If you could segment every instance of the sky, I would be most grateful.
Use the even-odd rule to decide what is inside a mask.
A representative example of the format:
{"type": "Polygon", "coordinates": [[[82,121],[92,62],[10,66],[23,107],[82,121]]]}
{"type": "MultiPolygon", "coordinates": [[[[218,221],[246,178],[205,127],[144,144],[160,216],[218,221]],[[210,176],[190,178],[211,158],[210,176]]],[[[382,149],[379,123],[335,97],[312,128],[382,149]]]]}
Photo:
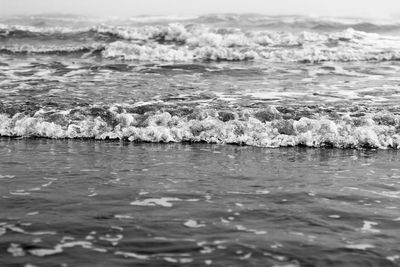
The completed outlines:
{"type": "Polygon", "coordinates": [[[0,16],[23,14],[61,13],[91,15],[100,16],[116,16],[155,15],[196,15],[210,13],[258,13],[270,15],[295,15],[332,16],[375,17],[400,17],[400,0],[0,0],[0,16]]]}

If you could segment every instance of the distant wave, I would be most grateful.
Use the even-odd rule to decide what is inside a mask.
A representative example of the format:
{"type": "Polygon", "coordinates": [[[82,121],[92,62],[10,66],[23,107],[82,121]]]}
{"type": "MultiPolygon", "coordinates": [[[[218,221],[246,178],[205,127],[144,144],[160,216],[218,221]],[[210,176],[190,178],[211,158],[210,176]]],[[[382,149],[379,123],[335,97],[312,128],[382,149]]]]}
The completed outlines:
{"type": "Polygon", "coordinates": [[[267,29],[274,29],[278,28],[285,29],[299,29],[307,31],[338,31],[352,28],[360,31],[381,33],[391,31],[400,31],[400,19],[392,18],[362,18],[340,17],[318,17],[294,15],[281,15],[273,16],[258,14],[241,14],[229,13],[227,14],[212,14],[197,16],[187,16],[165,15],[154,16],[149,15],[133,16],[128,18],[114,17],[91,17],[74,15],[58,14],[48,14],[36,16],[17,16],[0,18],[0,23],[11,22],[22,22],[23,24],[49,26],[53,25],[60,27],[70,25],[73,29],[78,25],[112,24],[137,25],[159,25],[176,22],[188,24],[203,24],[217,26],[227,26],[238,27],[242,26],[249,27],[255,27],[267,29]]]}
{"type": "Polygon", "coordinates": [[[144,44],[133,43],[126,40],[110,43],[103,52],[103,56],[110,58],[118,58],[128,60],[192,61],[199,60],[256,60],[290,62],[352,61],[367,61],[372,60],[379,61],[396,60],[400,59],[400,37],[388,37],[356,31],[351,29],[341,32],[329,34],[321,34],[305,32],[298,34],[275,32],[253,32],[249,33],[237,32],[218,33],[204,30],[190,32],[183,27],[175,26],[157,35],[157,41],[144,44]]]}
{"type": "Polygon", "coordinates": [[[100,52],[103,57],[124,60],[151,61],[180,61],[184,62],[197,61],[220,60],[233,61],[252,60],[294,62],[349,61],[383,61],[400,59],[400,37],[380,35],[375,33],[368,33],[351,29],[330,33],[305,32],[295,33],[276,31],[243,30],[232,28],[218,28],[195,24],[186,25],[180,24],[171,24],[164,26],[121,27],[99,26],[83,29],[60,28],[12,27],[0,26],[0,36],[8,41],[5,46],[0,43],[0,53],[75,53],[100,52]],[[63,45],[58,45],[62,39],[63,45]],[[45,38],[40,39],[44,34],[45,38]],[[53,40],[57,44],[52,44],[53,40]]]}
{"type": "Polygon", "coordinates": [[[194,20],[195,23],[216,24],[224,24],[236,26],[242,25],[263,28],[299,29],[308,30],[316,30],[321,32],[330,31],[337,31],[344,30],[348,28],[352,28],[360,31],[381,33],[379,32],[400,31],[400,19],[359,18],[337,17],[325,17],[291,16],[269,16],[258,14],[211,14],[201,16],[194,20]]]}
{"type": "Polygon", "coordinates": [[[149,16],[144,15],[142,16],[138,16],[130,17],[129,20],[134,22],[145,23],[168,22],[187,21],[192,21],[198,19],[198,16],[175,16],[171,15],[149,16]]]}
{"type": "Polygon", "coordinates": [[[75,34],[84,33],[90,30],[90,28],[75,29],[66,27],[37,27],[33,26],[15,25],[10,25],[0,24],[0,38],[11,37],[17,38],[30,37],[36,37],[46,35],[46,36],[51,35],[60,35],[75,34]]]}
{"type": "Polygon", "coordinates": [[[23,112],[0,114],[0,135],[14,137],[77,138],[104,139],[115,139],[136,142],[191,142],[224,143],[265,147],[303,146],[314,147],[360,148],[400,148],[400,116],[392,113],[379,111],[366,113],[362,116],[351,116],[351,114],[331,117],[317,112],[307,113],[296,112],[292,113],[286,109],[272,106],[264,109],[254,109],[232,110],[199,109],[186,107],[175,108],[150,105],[124,106],[94,106],[69,110],[46,110],[40,109],[30,114],[23,112]]]}
{"type": "Polygon", "coordinates": [[[0,53],[9,54],[58,54],[62,55],[77,54],[81,56],[88,55],[92,55],[100,52],[104,49],[104,45],[100,44],[95,44],[91,45],[75,46],[45,45],[38,46],[28,45],[0,46],[0,53]]]}

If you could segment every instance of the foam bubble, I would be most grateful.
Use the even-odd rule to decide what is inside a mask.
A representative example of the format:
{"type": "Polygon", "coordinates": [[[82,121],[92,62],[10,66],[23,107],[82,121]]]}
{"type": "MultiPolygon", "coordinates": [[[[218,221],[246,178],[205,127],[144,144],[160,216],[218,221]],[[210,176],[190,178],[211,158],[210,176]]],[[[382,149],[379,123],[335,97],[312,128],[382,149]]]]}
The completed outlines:
{"type": "Polygon", "coordinates": [[[13,243],[12,242],[8,248],[7,247],[7,252],[8,252],[13,255],[11,256],[17,257],[21,257],[26,255],[25,251],[21,248],[19,244],[13,243]]]}
{"type": "Polygon", "coordinates": [[[11,179],[15,177],[15,175],[0,175],[0,179],[11,179]]]}
{"type": "Polygon", "coordinates": [[[196,220],[190,219],[188,220],[183,224],[187,227],[192,228],[200,228],[206,226],[205,224],[198,223],[196,220]]]}
{"type": "Polygon", "coordinates": [[[360,250],[364,250],[368,249],[375,248],[375,246],[370,244],[350,244],[345,246],[347,247],[345,248],[360,250]]]}
{"type": "Polygon", "coordinates": [[[169,202],[176,201],[181,201],[181,199],[177,198],[173,198],[165,197],[163,198],[158,198],[160,199],[153,198],[142,200],[137,200],[130,203],[131,205],[140,206],[157,206],[168,207],[168,208],[173,206],[173,204],[169,202]]]}
{"type": "Polygon", "coordinates": [[[33,249],[29,250],[29,253],[35,256],[39,256],[42,257],[51,255],[58,254],[64,251],[63,250],[61,247],[57,246],[55,248],[51,249],[33,249]]]}
{"type": "Polygon", "coordinates": [[[370,221],[364,221],[364,222],[363,226],[361,230],[362,232],[373,233],[379,233],[382,232],[378,229],[374,229],[373,226],[377,226],[378,224],[378,223],[370,221]]]}
{"type": "Polygon", "coordinates": [[[117,251],[113,254],[118,255],[119,255],[129,258],[133,258],[143,260],[147,260],[151,257],[145,255],[141,255],[136,253],[129,252],[117,251]]]}
{"type": "Polygon", "coordinates": [[[64,248],[69,248],[77,246],[81,246],[83,248],[89,249],[93,249],[92,244],[91,242],[83,241],[70,241],[72,242],[61,243],[63,244],[58,244],[53,248],[45,249],[47,248],[33,249],[28,250],[29,253],[35,256],[39,256],[41,257],[62,253],[64,250],[64,248]]]}

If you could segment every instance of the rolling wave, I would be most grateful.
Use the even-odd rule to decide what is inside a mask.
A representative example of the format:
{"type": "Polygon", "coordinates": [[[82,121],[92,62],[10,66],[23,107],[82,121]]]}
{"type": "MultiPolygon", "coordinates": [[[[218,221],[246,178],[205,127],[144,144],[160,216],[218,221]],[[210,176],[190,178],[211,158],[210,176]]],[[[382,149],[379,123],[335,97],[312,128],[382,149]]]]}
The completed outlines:
{"type": "Polygon", "coordinates": [[[12,137],[80,138],[99,139],[116,139],[137,142],[192,142],[225,143],[265,147],[305,146],[314,147],[360,148],[400,148],[400,116],[393,113],[379,111],[367,113],[362,116],[349,114],[345,114],[338,116],[328,116],[319,112],[306,114],[288,112],[285,108],[272,106],[262,109],[223,110],[209,109],[201,109],[186,107],[161,107],[150,105],[125,106],[121,105],[108,107],[104,106],[93,106],[68,110],[50,110],[40,109],[33,113],[29,114],[25,112],[5,113],[0,114],[0,135],[12,137]]]}
{"type": "Polygon", "coordinates": [[[20,45],[6,46],[0,47],[0,53],[9,54],[48,54],[50,55],[55,54],[62,55],[69,54],[90,55],[101,52],[106,47],[102,44],[94,44],[92,45],[79,45],[75,46],[71,45],[62,46],[58,45],[42,45],[38,46],[30,45],[20,45]]]}
{"type": "Polygon", "coordinates": [[[121,27],[98,26],[85,29],[55,28],[19,27],[15,26],[9,27],[2,25],[0,29],[0,35],[6,42],[0,42],[0,53],[46,54],[89,53],[100,52],[103,57],[124,60],[147,61],[180,61],[184,62],[197,61],[234,61],[253,60],[279,62],[310,62],[333,61],[383,61],[400,59],[400,37],[381,35],[348,29],[343,31],[330,33],[304,32],[296,33],[272,31],[248,31],[232,28],[218,28],[195,24],[170,24],[165,26],[121,27]]]}

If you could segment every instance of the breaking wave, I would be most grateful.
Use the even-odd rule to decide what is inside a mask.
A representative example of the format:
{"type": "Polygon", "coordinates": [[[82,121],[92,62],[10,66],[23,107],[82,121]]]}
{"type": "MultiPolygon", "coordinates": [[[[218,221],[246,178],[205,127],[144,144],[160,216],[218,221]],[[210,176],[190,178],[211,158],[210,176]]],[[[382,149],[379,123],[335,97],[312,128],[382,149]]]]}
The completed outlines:
{"type": "Polygon", "coordinates": [[[82,45],[84,46],[76,45],[62,45],[64,46],[58,45],[20,45],[4,46],[0,47],[0,53],[9,54],[50,54],[48,55],[55,54],[72,54],[89,55],[93,54],[97,52],[101,52],[106,47],[102,44],[95,44],[91,45],[82,45]]]}
{"type": "Polygon", "coordinates": [[[352,29],[331,33],[304,32],[298,33],[270,31],[247,31],[234,28],[216,28],[195,24],[185,25],[176,23],[165,26],[119,27],[99,26],[75,30],[67,28],[40,28],[29,26],[0,26],[0,37],[9,41],[0,46],[0,53],[50,53],[77,53],[100,52],[103,57],[124,60],[147,61],[181,61],[183,62],[216,60],[236,61],[251,60],[281,62],[310,62],[333,61],[383,61],[400,59],[400,37],[395,37],[363,32],[352,29]],[[29,37],[35,41],[33,45],[28,42],[22,44],[20,39],[29,37]],[[38,42],[43,34],[48,37],[38,42]],[[60,46],[60,39],[66,43],[60,46]],[[14,44],[12,40],[17,40],[14,44]]]}
{"type": "Polygon", "coordinates": [[[99,106],[94,106],[61,111],[40,109],[30,115],[25,112],[9,113],[0,113],[0,135],[12,137],[80,138],[99,139],[116,139],[137,142],[199,142],[246,145],[264,147],[306,146],[313,147],[360,148],[366,147],[373,148],[400,148],[400,116],[389,112],[373,112],[355,116],[348,114],[329,116],[322,114],[304,115],[288,112],[287,108],[270,106],[264,109],[234,110],[199,109],[187,107],[173,108],[166,106],[161,108],[153,105],[131,106],[116,105],[111,107],[99,106]]]}

